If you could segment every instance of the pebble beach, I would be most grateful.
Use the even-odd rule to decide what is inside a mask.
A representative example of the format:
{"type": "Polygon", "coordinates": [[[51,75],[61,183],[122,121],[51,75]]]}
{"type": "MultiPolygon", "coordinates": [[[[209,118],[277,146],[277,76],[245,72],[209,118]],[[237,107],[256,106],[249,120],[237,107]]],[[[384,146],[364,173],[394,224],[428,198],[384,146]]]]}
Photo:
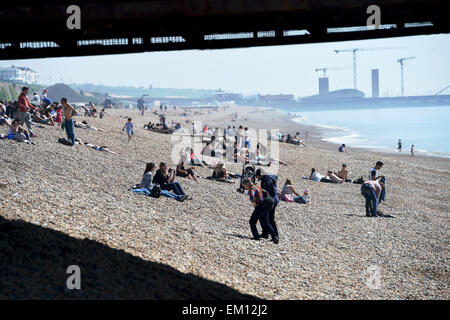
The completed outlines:
{"type": "MultiPolygon", "coordinates": [[[[308,187],[312,198],[309,204],[280,202],[275,213],[281,241],[276,245],[268,240],[252,241],[248,222],[252,209],[248,196],[235,191],[240,183],[229,184],[203,179],[212,173],[212,169],[197,167],[199,181],[176,177],[192,200],[180,202],[165,197],[155,198],[134,194],[128,188],[140,182],[147,162],[166,162],[173,168],[176,164],[171,159],[171,136],[142,129],[145,123],[158,121],[158,116],[148,111],[143,117],[137,110],[107,110],[108,114],[104,119],[75,116],[76,121],[86,120],[91,126],[107,131],[98,131],[75,128],[75,137],[93,144],[107,147],[120,155],[101,152],[79,145],[69,147],[58,143],[58,137],[66,137],[63,130],[50,126],[35,129],[34,145],[0,140],[0,231],[0,247],[0,282],[0,298],[74,298],[207,299],[245,298],[270,299],[449,299],[450,217],[450,159],[382,153],[348,147],[345,153],[337,153],[337,146],[320,141],[318,130],[293,122],[288,114],[271,109],[233,106],[228,109],[194,116],[192,110],[183,118],[181,109],[165,111],[167,121],[179,121],[186,130],[192,129],[186,119],[199,121],[212,127],[224,128],[229,125],[241,125],[253,128],[277,128],[283,132],[308,134],[307,147],[280,143],[279,158],[289,164],[278,168],[278,189],[290,178],[298,192],[308,187]],[[393,217],[366,218],[360,185],[351,183],[338,184],[320,183],[303,179],[313,167],[324,175],[327,170],[338,171],[343,163],[347,164],[350,178],[366,177],[377,160],[385,162],[381,174],[386,175],[386,200],[380,207],[384,214],[393,217]],[[65,266],[73,263],[83,265],[83,244],[76,261],[69,261],[67,252],[75,250],[57,239],[85,240],[127,255],[129,269],[118,263],[108,263],[103,250],[89,252],[91,245],[86,245],[86,255],[92,255],[83,275],[87,280],[81,293],[66,292],[64,288],[65,266]],[[133,118],[134,136],[130,144],[122,129],[127,117],[133,118]],[[118,273],[121,277],[89,275],[89,271],[101,267],[104,275],[118,273]],[[154,276],[158,290],[138,285],[154,276]],[[140,263],[151,263],[168,269],[164,270],[135,267],[140,263]],[[41,231],[26,233],[22,222],[41,231]],[[178,275],[166,282],[164,272],[178,275]],[[22,285],[24,277],[31,279],[22,285]]],[[[241,173],[242,165],[225,164],[230,172],[241,173]]],[[[6,126],[0,126],[0,133],[6,133],[6,126]]]]}

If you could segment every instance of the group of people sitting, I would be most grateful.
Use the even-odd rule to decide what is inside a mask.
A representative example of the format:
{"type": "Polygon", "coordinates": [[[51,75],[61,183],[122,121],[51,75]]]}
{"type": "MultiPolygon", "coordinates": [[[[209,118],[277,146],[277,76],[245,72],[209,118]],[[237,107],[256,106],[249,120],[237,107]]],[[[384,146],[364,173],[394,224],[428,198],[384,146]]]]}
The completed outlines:
{"type": "Polygon", "coordinates": [[[24,142],[30,144],[34,144],[31,140],[29,132],[27,129],[20,125],[20,121],[19,119],[15,119],[11,120],[3,118],[0,118],[1,119],[5,119],[5,122],[0,122],[1,124],[5,124],[8,125],[8,131],[6,135],[4,134],[0,134],[0,139],[7,139],[14,140],[17,142],[24,142]]]}
{"type": "Polygon", "coordinates": [[[157,170],[153,162],[147,163],[141,183],[132,188],[132,191],[136,193],[157,197],[161,195],[174,199],[178,201],[183,201],[187,199],[193,199],[187,195],[179,183],[174,181],[176,172],[173,168],[168,169],[166,162],[161,162],[157,170]]]}
{"type": "Polygon", "coordinates": [[[305,140],[302,140],[300,136],[300,132],[295,132],[297,133],[293,136],[290,134],[285,134],[279,133],[275,135],[268,135],[268,139],[271,140],[279,141],[279,142],[292,144],[299,145],[303,145],[304,147],[308,147],[307,146],[304,141],[305,140]]]}
{"type": "Polygon", "coordinates": [[[201,153],[202,156],[209,157],[217,157],[225,159],[230,162],[246,164],[252,164],[269,166],[272,164],[276,164],[287,165],[287,163],[272,157],[269,153],[269,149],[264,144],[257,142],[255,150],[251,146],[251,138],[247,128],[240,126],[238,130],[234,132],[230,125],[227,129],[223,129],[215,128],[215,130],[208,129],[204,132],[209,132],[212,134],[202,135],[202,143],[204,143],[201,153]]]}
{"type": "Polygon", "coordinates": [[[361,193],[365,199],[365,206],[366,216],[371,217],[376,217],[384,215],[378,208],[381,202],[385,201],[386,191],[386,179],[384,175],[379,175],[379,171],[384,165],[382,161],[377,161],[374,167],[369,172],[369,179],[364,179],[363,177],[353,180],[348,178],[349,172],[346,164],[342,164],[342,168],[336,173],[331,172],[333,171],[328,171],[326,176],[320,174],[313,167],[311,170],[311,176],[302,178],[309,179],[318,182],[337,183],[352,182],[357,184],[361,184],[361,193]]]}
{"type": "Polygon", "coordinates": [[[18,98],[17,102],[8,102],[7,106],[3,101],[0,104],[0,125],[8,125],[8,133],[0,135],[0,138],[14,140],[20,142],[25,142],[30,144],[34,144],[31,140],[35,135],[32,129],[32,123],[36,125],[38,123],[55,125],[59,109],[57,105],[53,104],[50,99],[46,96],[46,90],[44,90],[42,98],[36,93],[33,94],[33,98],[34,104],[31,103],[27,95],[28,95],[29,87],[23,87],[21,93],[18,98]],[[26,124],[26,128],[22,125],[26,124]]]}
{"type": "Polygon", "coordinates": [[[323,175],[316,171],[315,167],[311,169],[311,173],[309,177],[304,177],[302,178],[312,180],[316,182],[336,183],[353,182],[353,180],[348,178],[349,172],[349,171],[346,164],[342,164],[342,166],[340,170],[336,172],[332,172],[331,170],[328,170],[326,175],[323,175]]]}

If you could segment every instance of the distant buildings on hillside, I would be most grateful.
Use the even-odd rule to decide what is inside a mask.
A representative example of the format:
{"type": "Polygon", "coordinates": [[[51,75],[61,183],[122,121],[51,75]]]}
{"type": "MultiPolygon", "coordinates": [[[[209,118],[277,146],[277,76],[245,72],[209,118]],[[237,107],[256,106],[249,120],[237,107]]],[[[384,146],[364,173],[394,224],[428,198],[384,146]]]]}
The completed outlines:
{"type": "Polygon", "coordinates": [[[14,82],[18,82],[28,84],[36,84],[38,79],[38,73],[30,69],[31,68],[23,67],[12,66],[10,67],[4,68],[0,68],[0,80],[14,82]]]}

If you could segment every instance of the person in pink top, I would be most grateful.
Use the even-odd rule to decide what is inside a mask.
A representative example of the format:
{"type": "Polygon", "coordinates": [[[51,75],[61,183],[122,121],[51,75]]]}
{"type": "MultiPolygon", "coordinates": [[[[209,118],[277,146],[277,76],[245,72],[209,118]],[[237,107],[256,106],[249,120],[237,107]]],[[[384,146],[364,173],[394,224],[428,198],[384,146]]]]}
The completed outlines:
{"type": "Polygon", "coordinates": [[[31,104],[27,95],[28,93],[29,88],[27,87],[23,87],[21,93],[18,98],[18,102],[20,125],[24,125],[22,124],[25,123],[27,127],[31,137],[35,137],[32,130],[31,123],[31,118],[30,109],[36,110],[36,107],[35,107],[31,104]]]}
{"type": "Polygon", "coordinates": [[[56,109],[56,122],[60,124],[61,124],[62,120],[62,108],[61,106],[57,106],[56,109]]]}

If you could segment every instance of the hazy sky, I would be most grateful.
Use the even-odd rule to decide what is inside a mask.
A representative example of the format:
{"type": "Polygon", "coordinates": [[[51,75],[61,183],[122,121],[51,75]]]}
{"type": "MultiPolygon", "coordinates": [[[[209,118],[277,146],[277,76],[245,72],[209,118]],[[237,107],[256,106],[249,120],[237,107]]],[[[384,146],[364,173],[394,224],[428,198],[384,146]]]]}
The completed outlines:
{"type": "MultiPolygon", "coordinates": [[[[314,68],[344,66],[352,66],[352,52],[335,54],[334,49],[385,47],[407,47],[403,49],[357,52],[358,80],[358,88],[371,97],[371,84],[370,73],[372,68],[380,68],[380,95],[400,95],[400,67],[396,59],[415,55],[416,59],[405,62],[405,95],[433,94],[450,84],[450,34],[420,36],[330,43],[310,44],[202,51],[198,50],[81,57],[18,60],[0,61],[0,67],[14,65],[30,67],[39,73],[41,83],[46,84],[58,82],[88,83],[111,85],[126,85],[180,88],[215,89],[251,94],[259,93],[266,94],[291,93],[300,97],[318,93],[318,78],[321,73],[316,73],[314,68]]],[[[349,69],[328,71],[330,90],[353,88],[353,70],[349,69]]]]}

